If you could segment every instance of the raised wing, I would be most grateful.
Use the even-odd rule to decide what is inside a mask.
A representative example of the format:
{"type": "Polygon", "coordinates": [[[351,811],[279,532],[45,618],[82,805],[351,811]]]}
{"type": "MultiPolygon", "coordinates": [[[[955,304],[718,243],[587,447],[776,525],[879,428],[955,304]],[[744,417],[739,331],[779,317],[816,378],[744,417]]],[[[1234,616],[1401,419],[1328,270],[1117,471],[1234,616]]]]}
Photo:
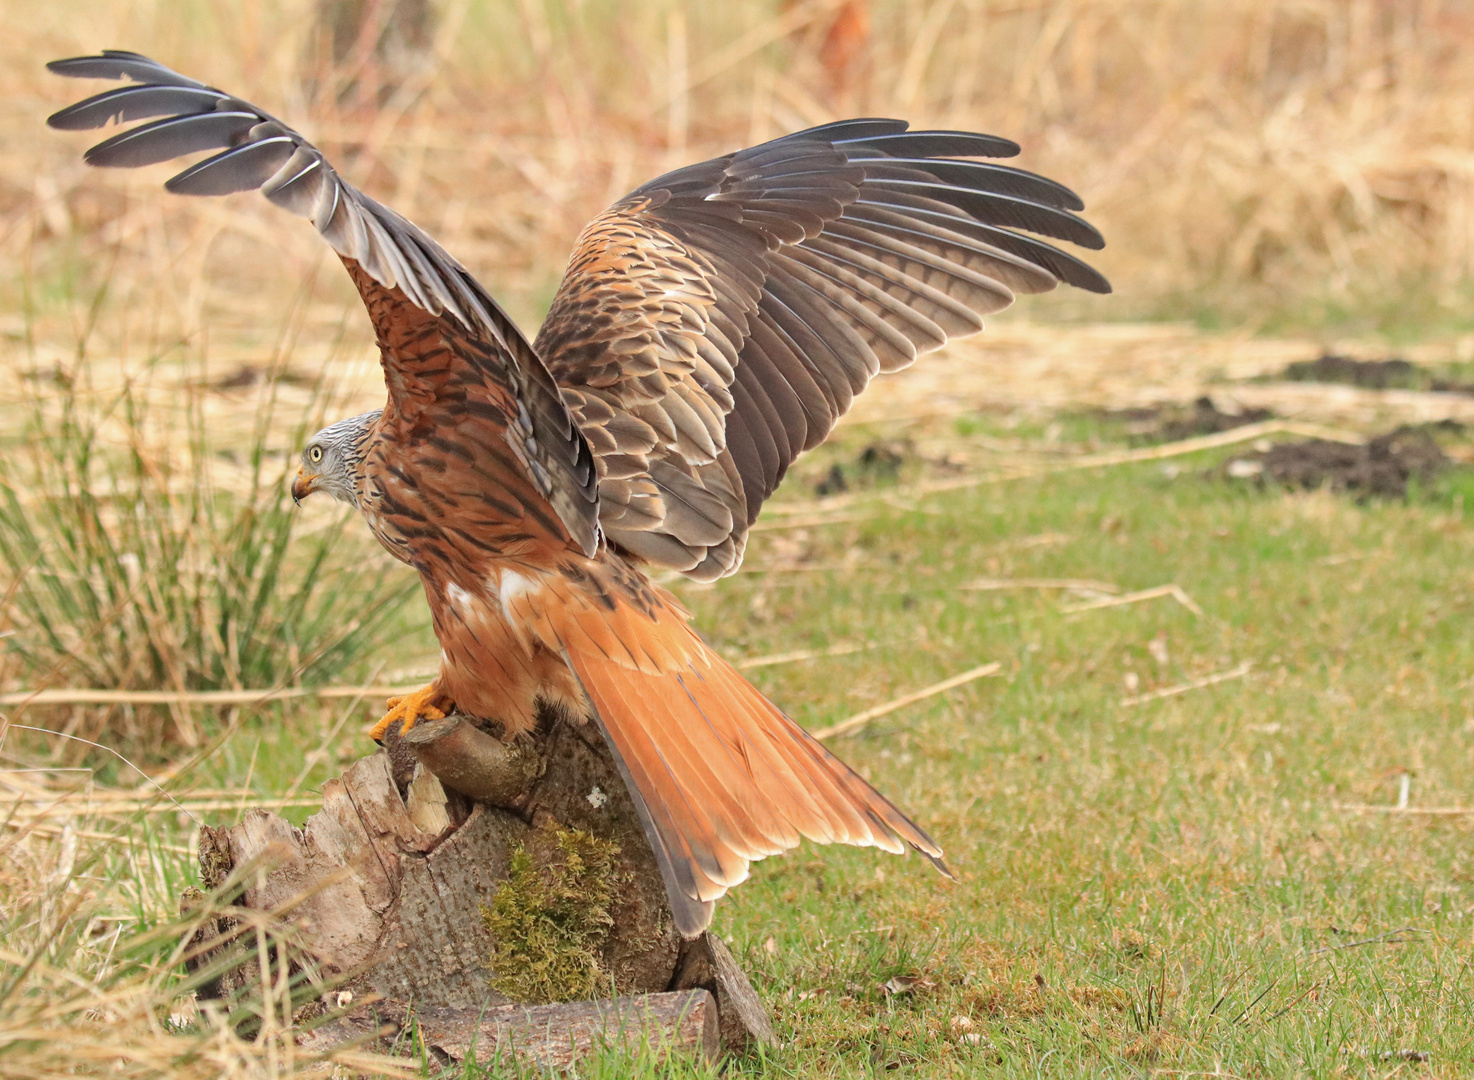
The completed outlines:
{"type": "Polygon", "coordinates": [[[1098,231],[1071,212],[1084,208],[1075,193],[1041,176],[973,158],[1011,156],[1020,149],[1008,140],[966,132],[910,131],[903,120],[851,120],[811,129],[664,175],[624,198],[585,229],[536,344],[585,432],[599,466],[600,517],[609,540],[636,554],[704,581],[721,577],[739,566],[749,527],[797,454],[820,443],[876,373],[899,370],[950,339],[980,331],[983,316],[1009,306],[1017,293],[1044,292],[1063,282],[1095,292],[1110,292],[1108,281],[1087,264],[1026,232],[1097,249],[1104,245],[1098,231]]]}
{"type": "MultiPolygon", "coordinates": [[[[383,291],[360,288],[372,303],[407,302],[432,316],[450,316],[485,346],[461,376],[487,382],[485,397],[506,403],[488,415],[487,440],[505,440],[537,490],[552,505],[570,536],[591,556],[598,547],[597,479],[589,448],[569,414],[554,379],[509,318],[460,263],[411,222],[344,182],[316,147],[265,111],[132,52],[106,51],[100,55],[53,61],[48,69],[67,77],[127,79],[137,84],[98,94],[49,117],[49,126],[65,130],[97,129],[112,121],[151,120],[91,147],[84,157],[89,164],[107,167],[142,167],[204,150],[220,151],[171,178],[164,186],[179,195],[220,195],[257,188],[272,202],[309,219],[337,253],[383,291]]],[[[448,384],[441,378],[444,349],[381,349],[392,411],[421,413],[436,402],[404,400],[448,384]]],[[[446,404],[464,405],[464,379],[454,381],[458,398],[446,404]]],[[[459,414],[450,419],[462,426],[475,420],[459,414]]]]}

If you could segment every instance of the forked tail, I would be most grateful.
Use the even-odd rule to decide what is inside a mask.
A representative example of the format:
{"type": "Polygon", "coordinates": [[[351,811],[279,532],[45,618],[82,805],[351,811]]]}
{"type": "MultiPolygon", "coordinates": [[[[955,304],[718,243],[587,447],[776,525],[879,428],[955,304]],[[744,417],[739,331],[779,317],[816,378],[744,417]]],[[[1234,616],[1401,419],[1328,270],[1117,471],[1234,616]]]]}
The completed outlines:
{"type": "Polygon", "coordinates": [[[869,844],[900,855],[908,843],[950,877],[940,846],[875,789],[784,714],[669,610],[653,621],[640,617],[621,620],[618,645],[608,639],[609,626],[597,611],[583,609],[580,627],[560,627],[564,655],[580,680],[638,810],[663,875],[679,932],[691,938],[710,925],[713,901],[747,877],[749,862],[796,847],[801,836],[823,843],[869,844]]]}

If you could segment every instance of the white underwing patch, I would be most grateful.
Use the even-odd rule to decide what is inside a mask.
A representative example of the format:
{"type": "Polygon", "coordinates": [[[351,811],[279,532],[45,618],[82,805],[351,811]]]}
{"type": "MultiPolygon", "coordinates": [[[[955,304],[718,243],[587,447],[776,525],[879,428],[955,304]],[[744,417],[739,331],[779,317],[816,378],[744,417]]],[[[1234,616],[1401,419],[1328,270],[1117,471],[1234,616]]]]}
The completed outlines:
{"type": "Polygon", "coordinates": [[[463,615],[469,610],[472,596],[458,585],[452,582],[446,585],[445,592],[446,599],[451,606],[463,615]]]}

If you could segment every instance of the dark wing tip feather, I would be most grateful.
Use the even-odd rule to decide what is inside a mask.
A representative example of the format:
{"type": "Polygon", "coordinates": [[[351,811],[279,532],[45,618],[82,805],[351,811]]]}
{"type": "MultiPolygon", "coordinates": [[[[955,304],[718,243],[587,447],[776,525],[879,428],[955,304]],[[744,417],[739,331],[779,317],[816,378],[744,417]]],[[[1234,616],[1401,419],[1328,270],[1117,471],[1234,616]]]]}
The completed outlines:
{"type": "Polygon", "coordinates": [[[296,150],[296,142],[289,136],[284,134],[265,140],[251,142],[228,149],[182,171],[164,183],[170,193],[195,196],[218,196],[258,189],[280,169],[296,150]]]}
{"type": "Polygon", "coordinates": [[[951,157],[1015,157],[1021,152],[1020,144],[1005,138],[973,132],[940,130],[910,131],[904,127],[899,131],[874,134],[864,133],[845,135],[830,139],[835,145],[847,148],[862,148],[900,156],[951,157]]]}
{"type": "Polygon", "coordinates": [[[47,120],[48,126],[60,130],[90,130],[106,126],[110,122],[125,122],[158,116],[211,112],[223,101],[230,100],[223,93],[206,88],[163,85],[123,86],[101,93],[52,114],[47,120]]]}
{"type": "Polygon", "coordinates": [[[1064,185],[1035,173],[989,162],[966,161],[928,156],[912,157],[893,155],[865,156],[850,154],[850,160],[863,165],[869,173],[882,176],[887,173],[886,164],[892,164],[894,175],[925,174],[947,184],[982,192],[995,192],[1028,199],[1059,210],[1084,211],[1084,203],[1076,193],[1064,185]]]}
{"type": "Polygon", "coordinates": [[[921,849],[916,848],[943,876],[954,882],[961,881],[941,854],[932,854],[921,849]]]}
{"type": "Polygon", "coordinates": [[[138,82],[206,89],[205,84],[180,74],[140,54],[123,50],[105,50],[100,54],[55,60],[46,65],[49,71],[60,76],[74,78],[117,79],[123,78],[138,82]]]}
{"type": "Polygon", "coordinates": [[[909,121],[886,118],[855,118],[827,123],[782,136],[762,145],[772,146],[791,141],[820,141],[837,144],[896,136],[909,130],[909,121]]]}
{"type": "Polygon", "coordinates": [[[99,167],[139,167],[155,164],[195,152],[233,146],[246,137],[264,118],[257,112],[231,110],[173,116],[140,125],[112,137],[85,151],[84,159],[88,164],[99,167]]]}

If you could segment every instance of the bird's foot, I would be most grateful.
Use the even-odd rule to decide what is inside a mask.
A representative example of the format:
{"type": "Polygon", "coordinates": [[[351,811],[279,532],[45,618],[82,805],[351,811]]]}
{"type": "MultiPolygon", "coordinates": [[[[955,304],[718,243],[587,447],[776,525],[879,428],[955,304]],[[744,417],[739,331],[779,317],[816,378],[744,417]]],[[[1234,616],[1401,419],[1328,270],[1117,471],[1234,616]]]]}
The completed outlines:
{"type": "Polygon", "coordinates": [[[388,713],[374,725],[369,734],[375,742],[381,742],[385,734],[393,724],[400,723],[399,732],[401,736],[409,731],[421,720],[437,720],[444,717],[454,704],[440,691],[437,683],[431,683],[415,692],[387,699],[388,713]]]}

